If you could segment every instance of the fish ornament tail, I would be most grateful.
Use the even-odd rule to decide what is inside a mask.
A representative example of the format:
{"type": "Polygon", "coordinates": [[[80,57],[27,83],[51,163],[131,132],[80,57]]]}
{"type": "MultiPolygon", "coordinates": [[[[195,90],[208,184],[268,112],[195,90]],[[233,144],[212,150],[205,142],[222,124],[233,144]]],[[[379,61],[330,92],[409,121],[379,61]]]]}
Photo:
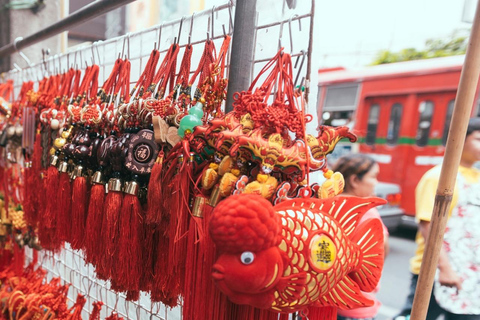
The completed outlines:
{"type": "Polygon", "coordinates": [[[369,219],[360,224],[353,235],[352,240],[354,242],[359,246],[360,250],[359,264],[355,270],[349,274],[349,277],[358,284],[361,290],[368,292],[373,291],[376,287],[380,279],[384,260],[384,244],[383,227],[381,223],[378,219],[369,219]]]}

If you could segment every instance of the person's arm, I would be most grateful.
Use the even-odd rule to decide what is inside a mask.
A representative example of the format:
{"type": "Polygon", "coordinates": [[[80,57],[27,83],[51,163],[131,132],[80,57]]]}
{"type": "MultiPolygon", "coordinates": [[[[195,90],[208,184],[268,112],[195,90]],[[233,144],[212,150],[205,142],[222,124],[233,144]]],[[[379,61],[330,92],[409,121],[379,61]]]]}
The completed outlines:
{"type": "MultiPolygon", "coordinates": [[[[439,257],[438,265],[439,271],[439,280],[440,284],[450,287],[456,287],[459,291],[462,286],[462,280],[456,273],[452,268],[449,261],[448,256],[443,246],[442,246],[439,257]]],[[[429,234],[430,228],[430,221],[420,220],[419,225],[419,230],[424,238],[425,242],[429,234]]]]}

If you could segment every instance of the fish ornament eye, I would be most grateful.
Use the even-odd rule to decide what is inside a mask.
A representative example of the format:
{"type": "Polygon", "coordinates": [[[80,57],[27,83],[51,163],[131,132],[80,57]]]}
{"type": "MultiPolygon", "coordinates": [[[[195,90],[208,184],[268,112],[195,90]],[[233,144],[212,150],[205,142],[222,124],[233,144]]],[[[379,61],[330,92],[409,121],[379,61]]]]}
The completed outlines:
{"type": "Polygon", "coordinates": [[[247,251],[242,253],[240,258],[242,263],[246,265],[247,265],[251,264],[254,260],[254,254],[251,252],[247,251]]]}

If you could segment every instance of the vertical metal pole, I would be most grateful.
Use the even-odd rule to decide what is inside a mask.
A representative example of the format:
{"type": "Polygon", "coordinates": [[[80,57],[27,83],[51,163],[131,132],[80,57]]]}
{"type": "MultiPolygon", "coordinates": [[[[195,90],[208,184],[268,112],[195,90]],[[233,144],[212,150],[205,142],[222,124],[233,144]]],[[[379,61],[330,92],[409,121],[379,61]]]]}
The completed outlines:
{"type": "Polygon", "coordinates": [[[250,84],[250,72],[253,61],[254,37],[256,26],[256,0],[237,0],[236,3],[234,23],[234,29],[232,39],[232,48],[230,60],[229,80],[225,112],[232,111],[233,95],[237,91],[247,90],[250,84]]]}

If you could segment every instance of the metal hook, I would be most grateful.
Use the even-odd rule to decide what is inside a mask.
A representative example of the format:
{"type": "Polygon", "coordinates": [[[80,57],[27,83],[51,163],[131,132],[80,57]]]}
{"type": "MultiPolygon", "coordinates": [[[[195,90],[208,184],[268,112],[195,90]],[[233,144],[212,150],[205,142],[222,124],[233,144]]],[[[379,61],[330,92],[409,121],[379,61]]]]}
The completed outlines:
{"type": "Polygon", "coordinates": [[[208,19],[207,28],[207,41],[211,40],[210,39],[210,33],[211,29],[210,31],[211,25],[211,18],[209,15],[208,19]]]}
{"type": "MultiPolygon", "coordinates": [[[[300,74],[307,55],[305,50],[301,50],[302,55],[302,59],[299,67],[298,70],[294,83],[294,86],[295,88],[300,74]]],[[[294,68],[297,68],[298,62],[300,58],[300,56],[298,56],[294,66],[294,68]]]]}
{"type": "Polygon", "coordinates": [[[91,56],[92,64],[95,64],[95,59],[94,54],[95,56],[94,49],[94,48],[96,44],[96,42],[94,42],[91,47],[92,57],[91,56]]]}
{"type": "Polygon", "coordinates": [[[233,1],[230,1],[230,3],[228,7],[229,15],[229,23],[231,32],[233,32],[234,27],[233,23],[232,12],[233,1]]]}
{"type": "MultiPolygon", "coordinates": [[[[293,18],[298,17],[299,17],[298,14],[295,14],[289,18],[289,32],[290,44],[291,52],[293,52],[293,44],[292,29],[291,25],[292,21],[293,18]]],[[[299,31],[301,31],[301,21],[302,20],[298,19],[299,23],[299,31]]]]}
{"type": "Polygon", "coordinates": [[[158,50],[160,50],[161,44],[161,40],[162,32],[164,24],[165,23],[162,23],[159,29],[158,44],[158,50]]]}
{"type": "Polygon", "coordinates": [[[214,33],[214,15],[216,7],[215,4],[212,8],[211,15],[211,29],[212,39],[214,39],[215,38],[214,33]]]}
{"type": "Polygon", "coordinates": [[[116,300],[114,308],[115,312],[117,309],[117,307],[119,299],[119,295],[120,294],[116,293],[116,300]]]}
{"type": "Polygon", "coordinates": [[[28,66],[32,66],[32,64],[28,57],[21,51],[17,48],[17,43],[22,40],[23,40],[23,37],[18,37],[14,40],[13,44],[15,51],[19,53],[22,58],[26,61],[28,66]]]}
{"type": "Polygon", "coordinates": [[[180,21],[179,29],[178,32],[178,36],[174,42],[174,43],[178,45],[180,42],[181,33],[183,25],[183,23],[186,17],[184,16],[183,16],[180,21]]]}
{"type": "Polygon", "coordinates": [[[282,47],[282,44],[283,30],[284,21],[282,19],[282,21],[280,25],[279,37],[278,44],[278,49],[279,51],[282,47]]]}
{"type": "Polygon", "coordinates": [[[123,41],[122,50],[120,57],[123,57],[125,52],[125,45],[127,42],[127,54],[128,60],[130,57],[130,43],[129,41],[130,37],[130,33],[127,33],[124,37],[123,41]]]}
{"type": "Polygon", "coordinates": [[[191,39],[193,28],[195,13],[194,11],[191,17],[191,22],[190,29],[188,37],[188,45],[192,44],[191,43],[191,39]]]}
{"type": "Polygon", "coordinates": [[[137,319],[141,319],[140,307],[137,303],[136,305],[136,313],[137,319]]]}
{"type": "Polygon", "coordinates": [[[124,303],[125,311],[127,318],[128,320],[129,318],[129,304],[130,304],[125,298],[124,303]]]}
{"type": "Polygon", "coordinates": [[[74,59],[74,60],[72,64],[72,69],[74,67],[76,63],[78,50],[76,52],[75,50],[74,59]]]}

